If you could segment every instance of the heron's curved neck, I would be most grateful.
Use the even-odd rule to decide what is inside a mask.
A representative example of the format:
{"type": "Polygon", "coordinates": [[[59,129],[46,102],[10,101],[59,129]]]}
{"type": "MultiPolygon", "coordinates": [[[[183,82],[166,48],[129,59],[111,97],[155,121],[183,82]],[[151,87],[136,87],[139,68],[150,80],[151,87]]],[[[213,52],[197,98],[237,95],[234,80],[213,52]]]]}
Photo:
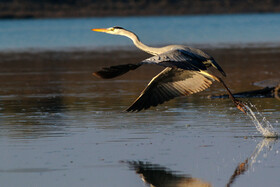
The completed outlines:
{"type": "Polygon", "coordinates": [[[162,51],[161,52],[160,48],[150,47],[142,43],[139,39],[137,35],[130,31],[127,31],[122,35],[125,36],[131,39],[135,45],[135,46],[144,51],[153,55],[160,54],[162,51]]]}

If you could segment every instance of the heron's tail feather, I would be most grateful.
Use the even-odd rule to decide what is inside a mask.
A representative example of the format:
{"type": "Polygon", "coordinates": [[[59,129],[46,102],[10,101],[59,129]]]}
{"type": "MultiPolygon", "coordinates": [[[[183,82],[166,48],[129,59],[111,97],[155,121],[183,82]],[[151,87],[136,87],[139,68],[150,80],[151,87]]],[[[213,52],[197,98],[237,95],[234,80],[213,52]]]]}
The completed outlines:
{"type": "Polygon", "coordinates": [[[131,70],[134,70],[141,66],[143,64],[137,63],[139,64],[126,64],[114,66],[112,66],[104,68],[101,70],[93,73],[93,75],[100,78],[107,79],[113,78],[124,74],[131,70]]]}

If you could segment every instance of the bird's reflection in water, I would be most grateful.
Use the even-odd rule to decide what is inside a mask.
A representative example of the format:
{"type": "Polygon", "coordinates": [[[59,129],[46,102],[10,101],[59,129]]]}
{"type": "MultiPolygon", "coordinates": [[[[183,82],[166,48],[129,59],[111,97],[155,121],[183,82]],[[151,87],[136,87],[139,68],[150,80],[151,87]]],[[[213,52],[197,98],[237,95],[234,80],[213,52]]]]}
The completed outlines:
{"type": "Polygon", "coordinates": [[[156,164],[152,164],[148,162],[136,161],[128,161],[129,167],[137,173],[141,177],[143,181],[153,187],[208,187],[212,186],[211,184],[202,180],[197,178],[193,178],[189,175],[185,175],[179,174],[166,168],[156,164]]]}
{"type": "MultiPolygon", "coordinates": [[[[135,171],[140,176],[143,181],[153,187],[208,187],[212,186],[210,183],[198,178],[194,178],[189,175],[178,174],[177,172],[169,170],[169,169],[159,165],[147,162],[137,161],[125,161],[129,166],[129,168],[135,171]]],[[[257,145],[253,153],[247,158],[243,162],[239,163],[229,180],[226,186],[229,187],[236,181],[239,176],[245,173],[248,169],[252,168],[257,159],[261,152],[266,151],[266,153],[272,150],[273,145],[275,144],[277,139],[273,138],[266,138],[257,144],[257,145]]]]}
{"type": "Polygon", "coordinates": [[[252,168],[252,167],[257,160],[257,159],[261,152],[266,151],[267,153],[272,150],[273,145],[276,143],[277,138],[265,138],[260,142],[258,143],[253,153],[246,159],[243,162],[239,163],[234,172],[230,178],[229,181],[226,186],[229,187],[236,181],[237,177],[245,173],[248,169],[252,168]]]}

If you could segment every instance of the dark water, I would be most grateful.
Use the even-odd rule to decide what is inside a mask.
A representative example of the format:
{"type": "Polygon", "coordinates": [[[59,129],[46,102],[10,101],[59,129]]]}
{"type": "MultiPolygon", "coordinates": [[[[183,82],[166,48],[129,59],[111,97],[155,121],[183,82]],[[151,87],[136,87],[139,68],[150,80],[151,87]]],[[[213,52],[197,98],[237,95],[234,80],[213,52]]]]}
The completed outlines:
{"type": "MultiPolygon", "coordinates": [[[[177,186],[189,184],[219,186],[279,186],[280,159],[279,155],[280,145],[278,140],[262,138],[249,118],[236,109],[229,99],[207,99],[208,95],[225,93],[222,87],[217,83],[205,92],[188,97],[177,98],[158,107],[137,113],[122,113],[124,109],[130,105],[149,81],[161,68],[151,66],[143,67],[134,72],[113,80],[100,80],[90,74],[103,66],[129,62],[136,62],[148,56],[144,53],[119,51],[103,53],[89,52],[6,53],[1,53],[0,86],[0,186],[144,186],[143,178],[147,183],[177,186]]],[[[215,49],[207,51],[214,56],[228,74],[225,80],[234,92],[258,89],[252,82],[279,77],[279,48],[258,48],[244,49],[215,49]]],[[[280,102],[273,98],[255,98],[250,100],[279,132],[280,102]]]]}

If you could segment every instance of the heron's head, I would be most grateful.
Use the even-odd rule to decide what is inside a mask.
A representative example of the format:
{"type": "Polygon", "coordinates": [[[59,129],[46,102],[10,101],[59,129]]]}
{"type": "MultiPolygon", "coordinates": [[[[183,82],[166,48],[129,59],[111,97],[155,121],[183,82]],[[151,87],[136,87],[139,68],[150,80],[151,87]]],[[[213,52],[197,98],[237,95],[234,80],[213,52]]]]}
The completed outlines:
{"type": "Polygon", "coordinates": [[[115,26],[116,27],[104,28],[96,28],[91,30],[97,32],[102,32],[110,34],[119,35],[123,35],[123,33],[124,33],[128,30],[125,30],[125,29],[121,27],[115,26]]]}

